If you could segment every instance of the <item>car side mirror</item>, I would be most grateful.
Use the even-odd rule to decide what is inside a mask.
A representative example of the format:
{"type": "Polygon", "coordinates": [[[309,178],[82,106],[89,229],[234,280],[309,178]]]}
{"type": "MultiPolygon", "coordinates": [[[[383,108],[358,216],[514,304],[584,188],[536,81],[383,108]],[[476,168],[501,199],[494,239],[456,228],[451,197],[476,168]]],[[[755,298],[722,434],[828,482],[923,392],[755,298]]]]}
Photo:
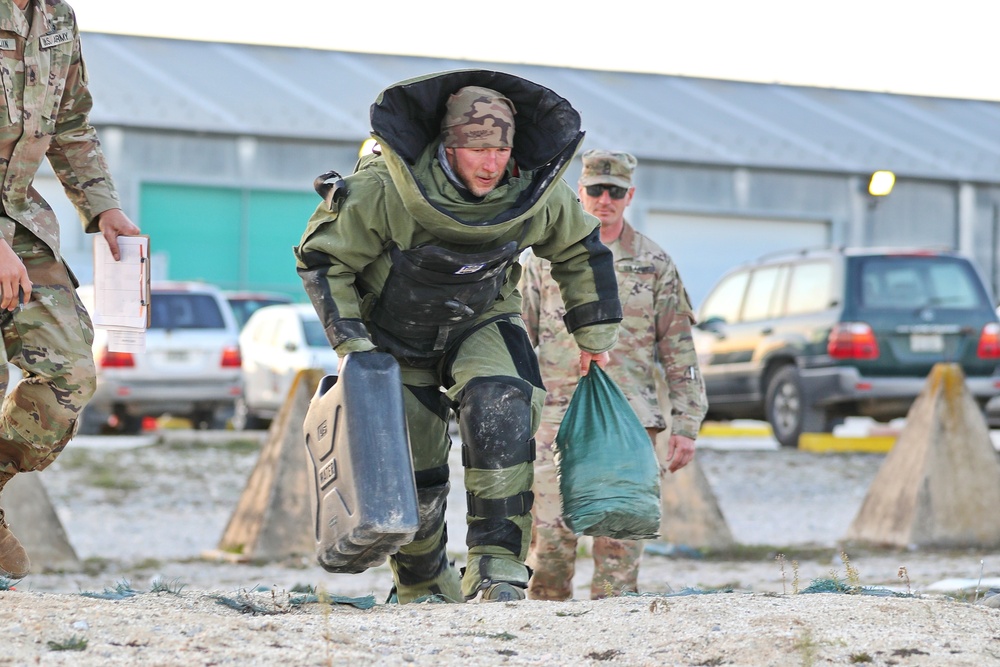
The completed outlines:
{"type": "Polygon", "coordinates": [[[721,331],[725,323],[725,319],[719,316],[711,316],[706,320],[695,325],[701,330],[711,332],[717,332],[721,331]]]}

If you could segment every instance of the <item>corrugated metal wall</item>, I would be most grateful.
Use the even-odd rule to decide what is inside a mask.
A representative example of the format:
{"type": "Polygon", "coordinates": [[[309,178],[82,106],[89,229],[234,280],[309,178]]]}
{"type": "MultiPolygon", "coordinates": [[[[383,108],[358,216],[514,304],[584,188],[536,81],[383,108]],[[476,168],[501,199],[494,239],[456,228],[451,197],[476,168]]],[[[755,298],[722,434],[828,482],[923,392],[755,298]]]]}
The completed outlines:
{"type": "MultiPolygon", "coordinates": [[[[663,76],[512,65],[492,66],[551,86],[581,110],[589,148],[624,149],[639,156],[638,193],[627,216],[642,231],[655,216],[698,216],[728,220],[791,221],[824,225],[833,244],[949,246],[971,255],[996,290],[1000,283],[998,264],[1000,185],[1000,103],[941,99],[663,76]],[[894,193],[873,203],[864,190],[870,172],[884,167],[898,171],[894,193]]],[[[96,103],[94,115],[128,212],[155,235],[154,246],[164,253],[168,278],[194,276],[203,257],[184,246],[209,237],[219,244],[213,274],[218,282],[244,288],[298,285],[284,261],[283,248],[297,242],[314,203],[313,177],[331,168],[350,173],[367,127],[367,110],[378,90],[400,79],[432,71],[491,65],[483,63],[93,34],[83,35],[96,103]],[[240,213],[194,214],[206,190],[239,200],[240,213]],[[189,63],[192,76],[178,76],[178,63],[189,63]]],[[[709,252],[720,265],[742,262],[747,247],[694,233],[665,249],[687,263],[709,252]]],[[[89,276],[89,239],[67,230],[64,250],[83,277],[89,276]]],[[[705,293],[712,278],[692,270],[690,292],[705,293]]],[[[79,225],[73,216],[60,212],[64,227],[79,225]]],[[[568,171],[567,181],[576,184],[579,162],[568,171]]]]}

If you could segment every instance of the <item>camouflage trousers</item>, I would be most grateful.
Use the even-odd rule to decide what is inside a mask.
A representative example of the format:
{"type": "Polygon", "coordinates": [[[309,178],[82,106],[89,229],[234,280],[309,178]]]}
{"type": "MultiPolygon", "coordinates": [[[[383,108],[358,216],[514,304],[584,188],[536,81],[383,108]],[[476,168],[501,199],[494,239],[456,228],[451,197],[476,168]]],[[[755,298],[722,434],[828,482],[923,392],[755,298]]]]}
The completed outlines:
{"type": "Polygon", "coordinates": [[[43,469],[55,459],[75,433],[79,414],[96,389],[96,370],[92,352],[93,324],[77,295],[73,281],[65,264],[55,257],[51,249],[21,225],[17,224],[12,246],[25,265],[32,287],[31,300],[12,313],[0,312],[0,329],[3,337],[5,357],[0,364],[0,389],[6,391],[10,380],[8,363],[18,367],[24,373],[21,379],[6,395],[0,409],[0,472],[17,473],[43,469]]]}
{"type": "Polygon", "coordinates": [[[447,555],[446,500],[450,484],[449,455],[451,444],[448,427],[452,409],[457,412],[461,437],[467,507],[467,559],[460,594],[468,600],[489,581],[504,581],[526,587],[529,574],[524,562],[530,540],[533,433],[540,421],[544,392],[535,356],[519,316],[488,323],[472,331],[444,356],[438,368],[424,369],[401,365],[408,430],[420,508],[420,526],[414,540],[389,558],[400,603],[433,593],[447,594],[453,577],[447,555]]]}
{"type": "MultiPolygon", "coordinates": [[[[531,543],[527,563],[533,570],[528,589],[529,599],[552,600],[566,600],[572,598],[578,538],[566,525],[563,519],[560,489],[554,457],[554,441],[559,428],[559,423],[543,422],[536,433],[536,457],[533,489],[535,494],[531,543]]],[[[638,575],[643,546],[642,541],[593,537],[594,572],[591,584],[591,599],[599,599],[628,592],[638,592],[638,575]]],[[[655,429],[648,429],[651,440],[655,440],[655,429]]]]}

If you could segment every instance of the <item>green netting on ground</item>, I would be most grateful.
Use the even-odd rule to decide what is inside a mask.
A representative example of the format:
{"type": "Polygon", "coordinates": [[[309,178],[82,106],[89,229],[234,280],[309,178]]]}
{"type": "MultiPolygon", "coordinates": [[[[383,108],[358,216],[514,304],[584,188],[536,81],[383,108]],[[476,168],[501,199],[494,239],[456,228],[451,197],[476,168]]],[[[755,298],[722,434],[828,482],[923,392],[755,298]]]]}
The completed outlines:
{"type": "Polygon", "coordinates": [[[874,596],[891,597],[913,597],[913,594],[896,592],[886,588],[878,587],[859,586],[851,585],[835,578],[822,578],[813,580],[808,587],[798,592],[801,594],[824,593],[837,593],[874,596]]]}

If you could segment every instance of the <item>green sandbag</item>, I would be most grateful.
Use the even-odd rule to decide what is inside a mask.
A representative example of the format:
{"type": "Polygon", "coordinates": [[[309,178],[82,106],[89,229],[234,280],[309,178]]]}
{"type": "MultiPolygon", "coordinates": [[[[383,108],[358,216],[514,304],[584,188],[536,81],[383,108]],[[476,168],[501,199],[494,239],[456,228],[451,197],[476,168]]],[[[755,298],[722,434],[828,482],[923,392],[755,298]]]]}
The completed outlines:
{"type": "Polygon", "coordinates": [[[573,395],[556,437],[555,448],[563,506],[563,517],[568,527],[578,535],[605,536],[621,539],[646,539],[658,537],[660,518],[660,490],[658,465],[650,438],[619,387],[600,367],[592,363],[588,374],[582,377],[573,395]]]}

